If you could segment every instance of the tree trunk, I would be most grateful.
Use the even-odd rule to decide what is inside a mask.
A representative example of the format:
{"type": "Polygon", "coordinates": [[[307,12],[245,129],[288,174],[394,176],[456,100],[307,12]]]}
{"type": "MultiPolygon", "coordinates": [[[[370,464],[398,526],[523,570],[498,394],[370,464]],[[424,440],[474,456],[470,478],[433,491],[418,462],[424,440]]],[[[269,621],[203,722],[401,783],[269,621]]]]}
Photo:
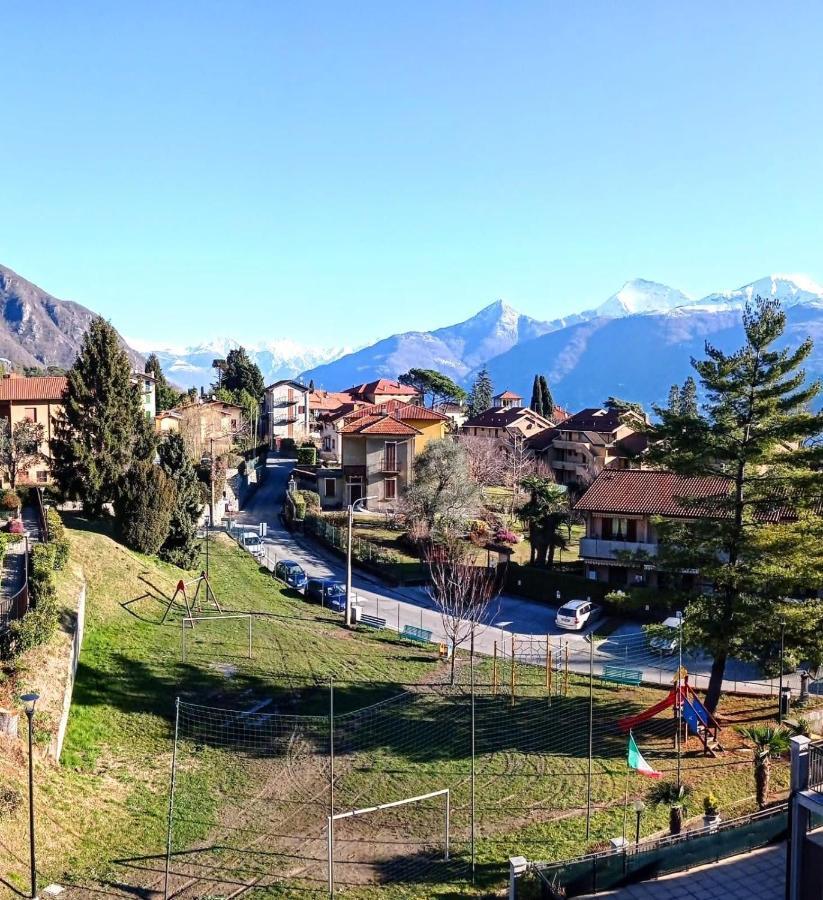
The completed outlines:
{"type": "Polygon", "coordinates": [[[452,648],[450,674],[450,682],[453,686],[455,682],[455,668],[456,654],[455,649],[453,644],[452,648]]]}
{"type": "Polygon", "coordinates": [[[12,737],[18,737],[18,732],[19,714],[7,709],[0,708],[0,734],[12,737]]]}
{"type": "Polygon", "coordinates": [[[710,713],[714,714],[718,706],[722,690],[722,683],[724,676],[727,659],[727,653],[724,651],[716,655],[713,660],[711,670],[709,683],[706,696],[705,705],[707,709],[710,713]]]}
{"type": "Polygon", "coordinates": [[[670,835],[680,835],[682,828],[682,807],[678,805],[670,807],[670,835]]]}
{"type": "Polygon", "coordinates": [[[770,762],[768,754],[762,758],[755,760],[755,776],[756,798],[758,806],[761,810],[765,807],[767,800],[769,790],[770,778],[770,762]]]}

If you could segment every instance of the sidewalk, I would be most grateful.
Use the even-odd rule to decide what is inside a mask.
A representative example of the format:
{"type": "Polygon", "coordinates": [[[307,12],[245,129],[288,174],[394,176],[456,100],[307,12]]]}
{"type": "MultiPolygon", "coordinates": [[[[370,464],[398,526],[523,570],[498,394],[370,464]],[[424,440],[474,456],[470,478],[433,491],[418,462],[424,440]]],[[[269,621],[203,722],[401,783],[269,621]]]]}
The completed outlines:
{"type": "Polygon", "coordinates": [[[40,540],[40,530],[37,512],[32,507],[24,507],[21,515],[28,537],[28,543],[25,535],[21,535],[19,540],[10,543],[7,548],[0,577],[0,625],[5,625],[12,615],[11,601],[19,592],[25,583],[26,571],[26,550],[31,548],[34,543],[40,540]]]}

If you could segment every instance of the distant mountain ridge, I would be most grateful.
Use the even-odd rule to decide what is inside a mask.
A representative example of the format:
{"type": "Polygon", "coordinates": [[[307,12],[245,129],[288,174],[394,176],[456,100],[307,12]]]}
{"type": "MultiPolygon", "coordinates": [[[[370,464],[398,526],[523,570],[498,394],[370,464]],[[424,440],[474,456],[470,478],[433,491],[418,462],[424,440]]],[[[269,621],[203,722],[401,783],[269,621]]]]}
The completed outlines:
{"type": "MultiPolygon", "coordinates": [[[[0,265],[0,357],[20,366],[43,366],[53,365],[67,368],[72,365],[78,353],[85,333],[96,314],[78,303],[57,299],[5,266],[0,265]]],[[[120,338],[134,365],[142,370],[145,359],[120,338]]]]}

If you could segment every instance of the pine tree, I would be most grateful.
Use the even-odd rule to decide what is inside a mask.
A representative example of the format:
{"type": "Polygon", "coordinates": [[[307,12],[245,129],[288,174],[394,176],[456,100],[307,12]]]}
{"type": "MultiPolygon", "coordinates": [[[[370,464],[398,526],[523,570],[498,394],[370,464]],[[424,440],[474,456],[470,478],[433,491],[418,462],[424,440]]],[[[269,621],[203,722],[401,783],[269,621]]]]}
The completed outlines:
{"type": "Polygon", "coordinates": [[[679,401],[679,409],[681,415],[694,416],[698,415],[697,392],[697,386],[694,378],[690,375],[686,379],[680,392],[679,401]]]}
{"type": "Polygon", "coordinates": [[[155,403],[157,412],[161,412],[172,408],[177,405],[182,394],[170,385],[164,374],[159,359],[153,352],[147,359],[145,365],[145,373],[153,376],[155,380],[155,403]]]}
{"type": "Polygon", "coordinates": [[[159,467],[150,462],[143,460],[135,463],[121,480],[114,503],[115,517],[119,534],[124,543],[133,549],[145,554],[155,554],[167,538],[175,505],[175,482],[159,467]]]}
{"type": "Polygon", "coordinates": [[[675,415],[679,414],[680,410],[681,389],[677,384],[673,384],[670,388],[668,396],[667,410],[671,413],[675,415]]]}
{"type": "Polygon", "coordinates": [[[544,375],[540,375],[539,380],[539,385],[541,397],[541,406],[542,404],[541,414],[548,419],[552,418],[554,411],[554,402],[552,394],[549,388],[547,380],[544,375]]]}
{"type": "Polygon", "coordinates": [[[811,549],[823,538],[823,522],[818,509],[823,491],[823,473],[819,438],[823,430],[823,414],[808,412],[809,405],[821,392],[820,382],[807,383],[802,366],[812,351],[811,339],[792,349],[774,349],[785,332],[786,318],[777,301],[757,298],[746,306],[743,319],[746,344],[731,355],[706,344],[706,359],[691,362],[701,381],[705,402],[701,411],[690,412],[655,409],[660,419],[649,459],[683,476],[721,477],[727,486],[706,498],[682,497],[682,502],[698,512],[697,516],[660,523],[660,565],[672,571],[699,571],[704,582],[713,585],[713,593],[692,599],[685,632],[688,641],[709,651],[713,658],[706,704],[712,712],[718,706],[727,659],[749,654],[754,635],[767,628],[780,597],[797,596],[823,578],[823,555],[811,549]]]}
{"type": "Polygon", "coordinates": [[[262,397],[265,386],[263,377],[260,368],[251,360],[243,346],[229,351],[223,368],[219,386],[231,391],[236,397],[243,389],[256,398],[262,397]]]}
{"type": "Polygon", "coordinates": [[[145,414],[136,388],[131,382],[131,368],[129,359],[110,323],[99,317],[93,320],[84,338],[78,358],[68,373],[63,410],[55,423],[55,434],[52,444],[52,473],[66,499],[81,499],[85,513],[93,518],[100,515],[105,504],[114,500],[120,481],[135,461],[152,458],[154,447],[152,430],[145,414]]]}
{"type": "Polygon", "coordinates": [[[468,407],[468,412],[470,417],[475,416],[491,408],[492,403],[493,387],[488,371],[485,364],[478,374],[475,380],[469,396],[468,407]]]}
{"type": "Polygon", "coordinates": [[[537,374],[534,376],[530,406],[531,410],[542,415],[542,398],[540,388],[539,376],[537,374]]]}
{"type": "Polygon", "coordinates": [[[170,433],[158,446],[159,467],[173,480],[176,489],[174,506],[171,515],[168,534],[158,552],[161,557],[183,568],[192,568],[197,558],[197,524],[204,505],[200,481],[195,468],[186,450],[185,442],[180,434],[170,433]]]}

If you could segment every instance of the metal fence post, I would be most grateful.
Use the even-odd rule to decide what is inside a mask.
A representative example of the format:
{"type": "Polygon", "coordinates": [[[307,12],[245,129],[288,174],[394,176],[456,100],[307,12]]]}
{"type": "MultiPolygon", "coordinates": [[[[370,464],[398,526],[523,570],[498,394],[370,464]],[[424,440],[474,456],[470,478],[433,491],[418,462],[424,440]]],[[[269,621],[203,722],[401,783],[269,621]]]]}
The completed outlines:
{"type": "Polygon", "coordinates": [[[329,743],[330,765],[329,796],[329,805],[330,811],[328,819],[328,876],[329,896],[333,898],[334,890],[334,811],[335,805],[334,790],[334,689],[333,676],[329,677],[329,743]]]}
{"type": "Polygon", "coordinates": [[[253,616],[249,614],[248,621],[248,657],[250,660],[253,658],[252,649],[252,630],[253,616]]]}
{"type": "Polygon", "coordinates": [[[175,702],[175,723],[169,798],[167,828],[167,848],[165,864],[164,883],[164,900],[168,900],[168,896],[170,867],[170,860],[172,848],[172,839],[174,798],[176,779],[176,764],[177,748],[179,729],[179,709],[180,701],[178,696],[175,702]]]}

